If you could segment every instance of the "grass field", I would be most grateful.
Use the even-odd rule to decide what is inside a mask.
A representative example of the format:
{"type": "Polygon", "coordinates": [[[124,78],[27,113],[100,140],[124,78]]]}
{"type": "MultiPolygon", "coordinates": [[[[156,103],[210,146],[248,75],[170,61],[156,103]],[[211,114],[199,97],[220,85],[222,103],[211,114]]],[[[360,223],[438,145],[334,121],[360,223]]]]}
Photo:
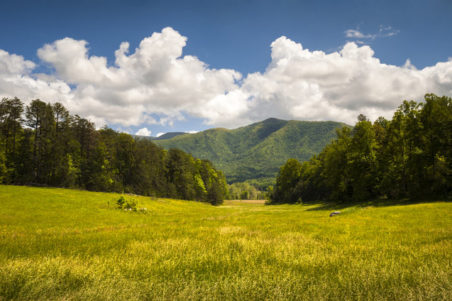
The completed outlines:
{"type": "Polygon", "coordinates": [[[355,300],[452,300],[452,203],[438,202],[389,206],[354,206],[341,209],[342,214],[329,219],[330,209],[317,206],[289,205],[268,206],[255,202],[227,202],[220,207],[194,202],[137,197],[141,207],[147,207],[147,214],[114,209],[114,202],[120,195],[60,189],[0,186],[0,300],[73,299],[122,300],[151,299],[223,299],[258,300],[262,299],[355,300]]]}

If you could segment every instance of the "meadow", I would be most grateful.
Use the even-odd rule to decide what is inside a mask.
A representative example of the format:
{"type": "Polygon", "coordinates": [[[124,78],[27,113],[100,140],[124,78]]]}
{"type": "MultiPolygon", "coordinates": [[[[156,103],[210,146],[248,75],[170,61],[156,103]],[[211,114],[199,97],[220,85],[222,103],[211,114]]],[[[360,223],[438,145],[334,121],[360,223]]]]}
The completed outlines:
{"type": "Polygon", "coordinates": [[[395,205],[373,202],[340,208],[341,214],[330,219],[329,214],[334,208],[317,205],[267,205],[257,202],[226,201],[221,207],[203,203],[133,196],[147,211],[143,213],[115,209],[115,202],[121,195],[54,188],[37,188],[0,185],[0,300],[79,300],[83,299],[110,300],[214,300],[279,300],[452,300],[452,202],[433,202],[412,204],[401,202],[395,205]]]}

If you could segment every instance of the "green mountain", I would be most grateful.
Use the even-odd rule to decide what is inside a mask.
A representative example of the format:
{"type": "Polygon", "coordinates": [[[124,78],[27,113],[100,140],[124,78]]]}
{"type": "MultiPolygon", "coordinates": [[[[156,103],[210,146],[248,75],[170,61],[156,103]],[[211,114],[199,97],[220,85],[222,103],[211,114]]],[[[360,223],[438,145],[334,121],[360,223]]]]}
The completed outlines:
{"type": "Polygon", "coordinates": [[[322,150],[326,144],[336,137],[335,130],[346,124],[328,121],[328,122],[289,121],[272,118],[246,126],[231,130],[220,128],[210,129],[195,134],[181,135],[168,139],[153,141],[166,149],[173,148],[178,148],[190,153],[195,157],[210,160],[216,167],[224,172],[229,183],[255,180],[260,183],[267,182],[269,178],[274,178],[280,167],[290,158],[295,158],[302,161],[307,160],[322,150]]]}

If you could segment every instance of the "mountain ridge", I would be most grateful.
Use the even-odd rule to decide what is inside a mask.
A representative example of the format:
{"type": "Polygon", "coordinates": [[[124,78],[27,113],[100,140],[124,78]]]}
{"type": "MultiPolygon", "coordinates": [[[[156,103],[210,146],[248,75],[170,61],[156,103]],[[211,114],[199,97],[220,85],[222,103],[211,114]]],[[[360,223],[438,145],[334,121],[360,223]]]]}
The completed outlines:
{"type": "Polygon", "coordinates": [[[302,161],[308,160],[314,155],[320,152],[326,144],[336,137],[336,129],[347,125],[343,123],[331,121],[308,121],[286,120],[274,118],[270,118],[234,129],[214,128],[188,135],[180,135],[167,139],[153,141],[166,149],[173,148],[178,148],[190,153],[198,158],[211,160],[215,167],[224,172],[229,183],[251,180],[260,180],[274,178],[280,167],[288,158],[295,158],[302,161]]]}

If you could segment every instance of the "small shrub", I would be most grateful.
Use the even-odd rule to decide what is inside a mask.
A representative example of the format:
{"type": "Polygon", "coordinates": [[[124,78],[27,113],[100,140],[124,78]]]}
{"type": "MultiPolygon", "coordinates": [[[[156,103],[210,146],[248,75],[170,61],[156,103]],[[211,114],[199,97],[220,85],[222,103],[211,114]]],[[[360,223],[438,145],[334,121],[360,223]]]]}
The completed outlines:
{"type": "Polygon", "coordinates": [[[128,200],[123,196],[121,196],[117,201],[117,207],[118,209],[122,209],[130,211],[137,211],[137,208],[138,202],[134,199],[133,198],[128,200]]]}
{"type": "Polygon", "coordinates": [[[126,201],[124,197],[125,196],[121,196],[117,201],[117,203],[116,201],[118,207],[116,208],[120,209],[123,209],[123,207],[126,201]]]}

